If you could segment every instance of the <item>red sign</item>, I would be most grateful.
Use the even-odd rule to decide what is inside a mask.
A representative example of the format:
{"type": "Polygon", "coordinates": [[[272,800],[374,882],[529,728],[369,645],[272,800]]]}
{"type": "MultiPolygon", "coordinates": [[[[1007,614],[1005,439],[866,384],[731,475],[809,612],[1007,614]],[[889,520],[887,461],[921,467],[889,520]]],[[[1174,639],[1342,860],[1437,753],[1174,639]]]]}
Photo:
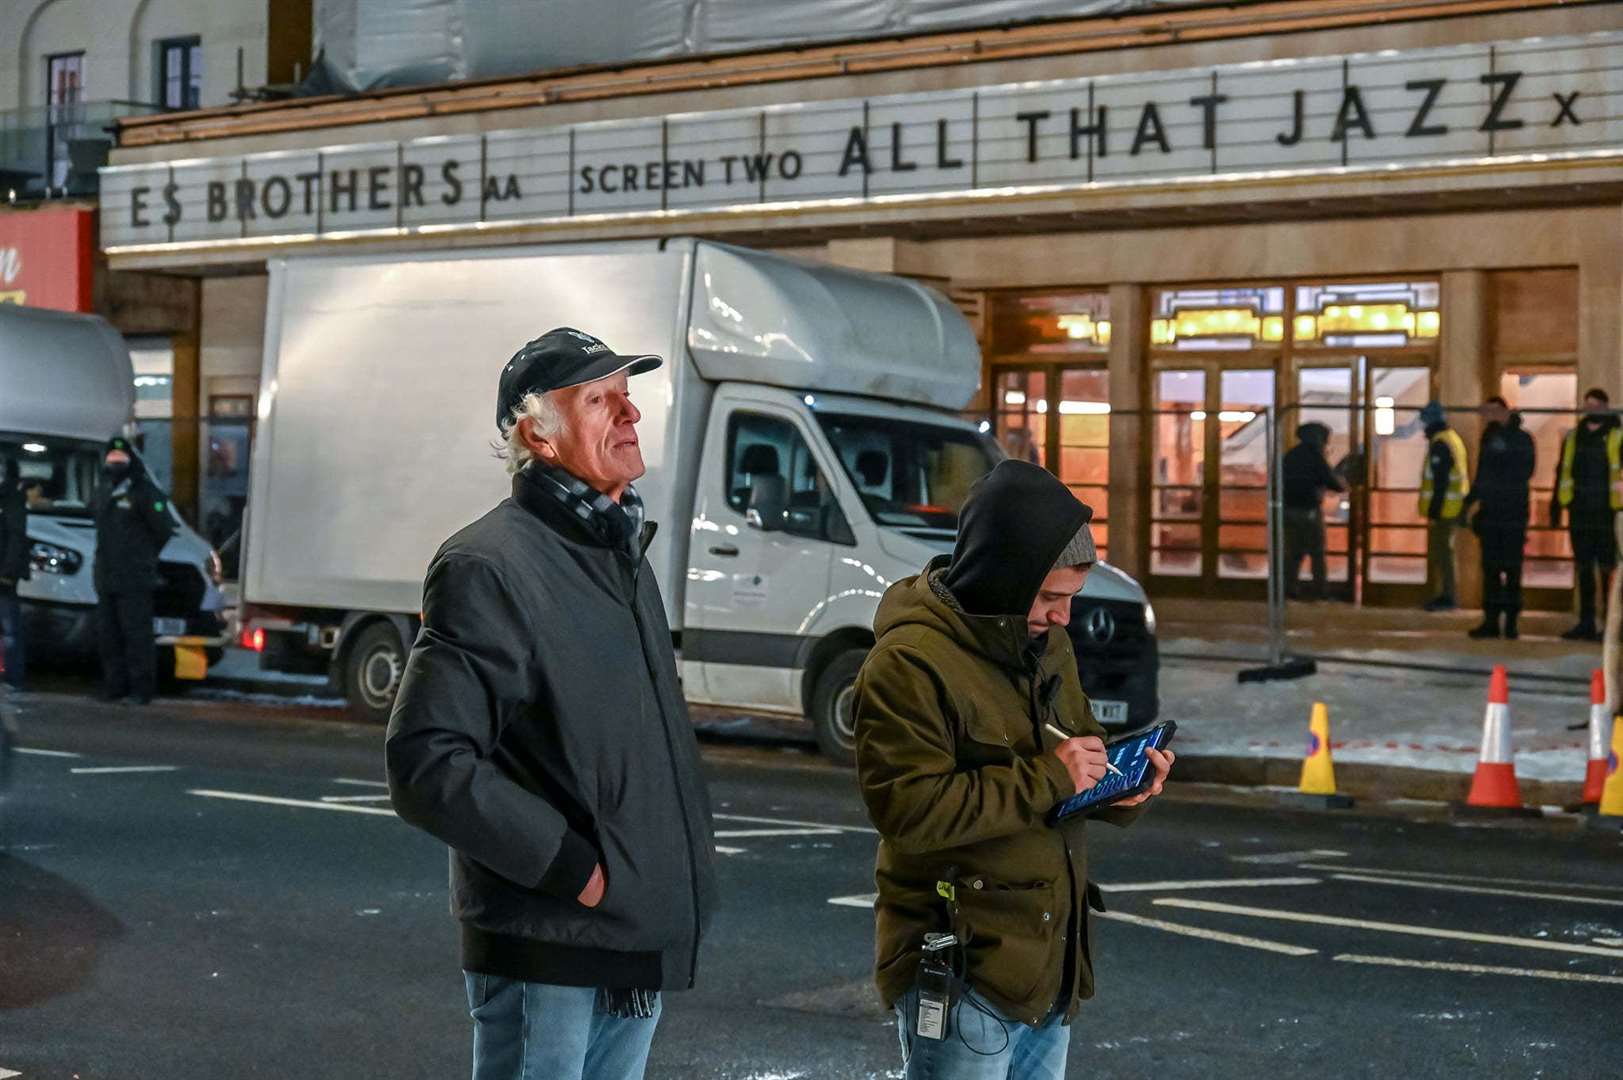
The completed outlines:
{"type": "Polygon", "coordinates": [[[92,307],[93,212],[87,209],[52,208],[0,212],[0,302],[88,313],[92,307]]]}

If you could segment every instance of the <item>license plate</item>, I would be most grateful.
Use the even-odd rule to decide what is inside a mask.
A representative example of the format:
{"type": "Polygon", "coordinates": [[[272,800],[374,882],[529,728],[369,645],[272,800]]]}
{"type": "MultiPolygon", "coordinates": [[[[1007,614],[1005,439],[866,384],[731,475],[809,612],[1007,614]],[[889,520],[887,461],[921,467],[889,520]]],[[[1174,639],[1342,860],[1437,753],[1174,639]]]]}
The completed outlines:
{"type": "Polygon", "coordinates": [[[1091,705],[1096,720],[1102,724],[1124,723],[1128,722],[1128,704],[1124,701],[1111,701],[1092,699],[1091,705]]]}
{"type": "Polygon", "coordinates": [[[160,618],[153,619],[154,633],[158,636],[170,636],[174,637],[183,636],[186,630],[186,625],[184,619],[174,618],[160,618]]]}

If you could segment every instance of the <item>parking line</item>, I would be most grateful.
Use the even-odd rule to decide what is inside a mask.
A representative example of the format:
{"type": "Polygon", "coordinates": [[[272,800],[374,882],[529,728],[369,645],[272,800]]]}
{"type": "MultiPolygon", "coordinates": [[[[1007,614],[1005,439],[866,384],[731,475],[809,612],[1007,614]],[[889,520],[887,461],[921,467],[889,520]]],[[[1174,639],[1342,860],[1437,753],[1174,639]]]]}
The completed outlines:
{"type": "Polygon", "coordinates": [[[381,782],[361,779],[345,778],[335,778],[334,783],[356,786],[360,786],[384,788],[388,786],[386,782],[381,782]]]}
{"type": "Polygon", "coordinates": [[[829,828],[794,828],[764,829],[719,830],[714,833],[714,837],[729,839],[756,837],[824,836],[833,836],[840,835],[840,830],[829,828]]]}
{"type": "Polygon", "coordinates": [[[1157,905],[1283,921],[1352,928],[1447,940],[1455,940],[1549,951],[1605,956],[1616,959],[1617,952],[1601,947],[1454,930],[1446,928],[1417,926],[1304,912],[1286,911],[1180,898],[1162,898],[1152,901],[1157,905]]]}
{"type": "MultiPolygon", "coordinates": [[[[27,747],[16,747],[15,752],[19,754],[66,758],[78,758],[82,756],[77,753],[27,747]]],[[[6,1075],[14,1076],[19,1074],[12,1073],[8,1074],[0,1074],[0,1080],[6,1075]]]]}
{"type": "Polygon", "coordinates": [[[1476,894],[1559,901],[1602,906],[1623,907],[1623,900],[1601,897],[1575,896],[1564,894],[1464,885],[1449,882],[1399,879],[1357,874],[1335,873],[1331,877],[1341,880],[1476,894]]]}
{"type": "Polygon", "coordinates": [[[178,766],[155,765],[151,766],[118,766],[96,767],[76,767],[70,769],[70,773],[80,775],[103,774],[140,773],[171,772],[177,770],[178,766]]]}
{"type": "Polygon", "coordinates": [[[22,1073],[10,1070],[0,1067],[0,1080],[9,1080],[13,1078],[22,1076],[22,1073]]]}
{"type": "Polygon", "coordinates": [[[1217,931],[1120,912],[1094,912],[1097,917],[1160,930],[1171,933],[1298,957],[1316,954],[1318,950],[1314,948],[1299,946],[1247,936],[1217,931]]]}
{"type": "Polygon", "coordinates": [[[1353,954],[1338,954],[1332,960],[1352,963],[1460,972],[1471,974],[1494,974],[1592,983],[1623,984],[1623,976],[1605,975],[1544,969],[1526,969],[1501,966],[1472,964],[1459,962],[1427,961],[1353,954]]]}
{"type": "Polygon", "coordinates": [[[341,803],[333,803],[268,796],[245,793],[200,789],[191,789],[188,794],[204,797],[291,807],[380,815],[395,816],[394,810],[390,809],[341,803]]]}
{"type": "Polygon", "coordinates": [[[1281,877],[1277,878],[1238,879],[1210,879],[1112,884],[1097,882],[1099,888],[1107,892],[1179,891],[1230,888],[1315,885],[1322,883],[1322,879],[1306,877],[1281,877]]]}
{"type": "Polygon", "coordinates": [[[1230,856],[1231,861],[1252,864],[1282,864],[1297,863],[1304,859],[1346,857],[1348,852],[1330,849],[1315,849],[1311,850],[1230,856]]]}
{"type": "Polygon", "coordinates": [[[877,892],[830,898],[827,901],[830,905],[872,910],[877,899],[877,892]]]}
{"type": "Polygon", "coordinates": [[[340,796],[322,796],[321,801],[327,803],[374,802],[385,802],[391,799],[390,794],[376,794],[374,795],[340,796]]]}
{"type": "Polygon", "coordinates": [[[718,854],[725,855],[734,855],[744,853],[748,849],[735,847],[716,845],[714,849],[718,854]]]}
{"type": "MultiPolygon", "coordinates": [[[[1553,883],[1547,879],[1529,879],[1391,869],[1375,867],[1312,863],[1298,863],[1300,869],[1334,872],[1351,872],[1377,874],[1388,877],[1407,877],[1501,885],[1522,885],[1548,887],[1553,883]]],[[[1563,888],[1573,890],[1623,893],[1623,886],[1580,883],[1563,881],[1559,883],[1563,888]]]]}
{"type": "Polygon", "coordinates": [[[799,826],[843,832],[877,835],[877,831],[871,828],[827,823],[744,815],[715,813],[711,816],[717,820],[723,820],[772,825],[791,826],[799,826]]]}

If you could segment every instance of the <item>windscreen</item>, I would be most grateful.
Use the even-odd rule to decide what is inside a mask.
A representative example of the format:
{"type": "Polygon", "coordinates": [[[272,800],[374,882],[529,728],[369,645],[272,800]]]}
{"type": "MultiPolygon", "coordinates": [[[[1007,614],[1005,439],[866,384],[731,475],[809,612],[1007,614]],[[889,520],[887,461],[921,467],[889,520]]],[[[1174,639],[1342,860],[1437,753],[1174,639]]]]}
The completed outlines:
{"type": "Polygon", "coordinates": [[[905,529],[953,530],[957,529],[959,512],[972,484],[994,466],[1001,455],[990,439],[970,429],[880,417],[819,412],[815,413],[843,468],[876,524],[905,529]]]}
{"type": "Polygon", "coordinates": [[[100,466],[102,447],[99,443],[48,437],[18,436],[0,433],[0,456],[9,456],[16,461],[30,512],[83,517],[90,514],[90,500],[95,488],[100,466]]]}

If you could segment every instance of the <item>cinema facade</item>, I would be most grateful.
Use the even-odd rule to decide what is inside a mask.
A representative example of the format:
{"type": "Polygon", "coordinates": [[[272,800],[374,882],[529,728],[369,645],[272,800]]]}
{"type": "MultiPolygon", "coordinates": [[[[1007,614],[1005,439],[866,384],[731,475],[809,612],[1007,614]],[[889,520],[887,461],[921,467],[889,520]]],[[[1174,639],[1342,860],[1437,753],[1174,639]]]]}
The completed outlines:
{"type": "MultiPolygon", "coordinates": [[[[252,382],[259,369],[267,258],[339,251],[407,251],[698,234],[921,279],[950,293],[975,322],[985,353],[984,389],[973,407],[1012,452],[1044,463],[1095,506],[1109,556],[1161,595],[1261,598],[1265,576],[1265,416],[1330,425],[1333,457],[1355,454],[1363,483],[1327,504],[1336,595],[1370,604],[1414,604],[1425,593],[1424,532],[1414,506],[1424,445],[1414,411],[1431,398],[1466,407],[1495,392],[1526,409],[1567,409],[1592,384],[1623,398],[1623,7],[1471,0],[1276,2],[1206,9],[658,63],[129,120],[102,180],[100,243],[111,265],[202,277],[201,384],[252,382]]],[[[1566,608],[1572,579],[1564,534],[1542,527],[1564,415],[1528,412],[1540,457],[1527,579],[1533,606],[1566,608]]],[[[1463,580],[1474,584],[1474,544],[1461,544],[1463,580]]],[[[1474,417],[1456,423],[1474,446],[1474,417]]]]}

